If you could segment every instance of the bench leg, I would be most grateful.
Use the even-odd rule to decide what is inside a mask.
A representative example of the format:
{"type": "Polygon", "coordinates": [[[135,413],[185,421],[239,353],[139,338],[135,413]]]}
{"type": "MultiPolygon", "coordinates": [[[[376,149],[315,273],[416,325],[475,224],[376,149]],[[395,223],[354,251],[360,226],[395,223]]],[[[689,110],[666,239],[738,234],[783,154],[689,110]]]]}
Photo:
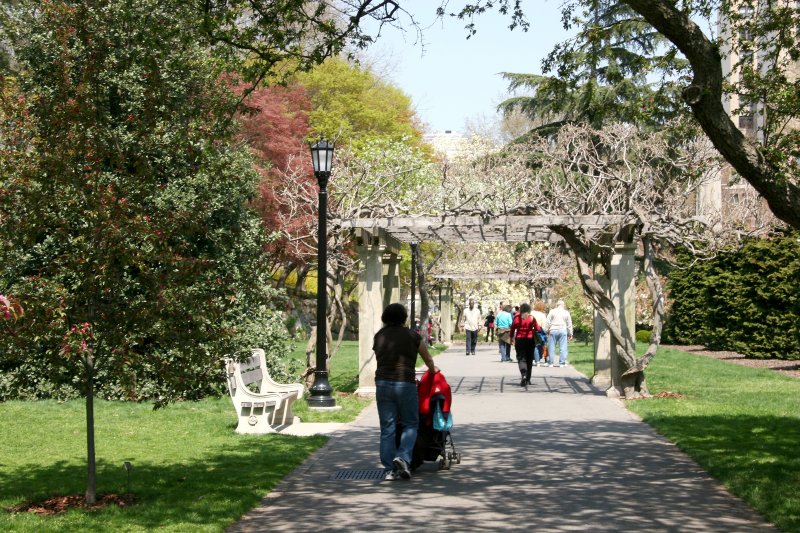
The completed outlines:
{"type": "Polygon", "coordinates": [[[273,426],[275,415],[275,406],[255,404],[248,406],[242,406],[239,416],[239,421],[235,432],[242,434],[266,434],[275,432],[273,426]]]}

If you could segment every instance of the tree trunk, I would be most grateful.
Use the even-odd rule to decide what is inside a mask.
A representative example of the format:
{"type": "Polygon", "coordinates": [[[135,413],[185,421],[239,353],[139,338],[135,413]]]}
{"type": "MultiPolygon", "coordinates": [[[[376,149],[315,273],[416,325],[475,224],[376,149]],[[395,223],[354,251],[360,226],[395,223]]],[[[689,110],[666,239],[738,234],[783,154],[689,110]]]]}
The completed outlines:
{"type": "Polygon", "coordinates": [[[329,331],[332,331],[332,327],[335,320],[336,314],[335,309],[341,317],[341,322],[336,343],[333,347],[329,356],[330,360],[339,350],[343,341],[343,337],[348,322],[346,309],[342,299],[343,285],[343,280],[344,276],[341,272],[341,269],[337,269],[337,279],[331,288],[331,293],[333,294],[332,305],[328,316],[329,324],[329,331]]]}
{"type": "Polygon", "coordinates": [[[639,13],[657,30],[670,40],[686,57],[691,65],[694,76],[691,85],[684,90],[683,96],[701,127],[720,153],[742,177],[750,183],[767,202],[774,215],[794,228],[800,228],[800,187],[782,174],[779,168],[769,162],[764,155],[763,148],[748,140],[734,124],[723,106],[723,76],[718,45],[709,40],[695,23],[677,8],[673,0],[623,0],[632,8],[639,13]]]}
{"type": "Polygon", "coordinates": [[[456,316],[457,318],[453,327],[453,332],[460,332],[461,323],[464,309],[464,305],[454,304],[453,305],[457,311],[456,316]]]}
{"type": "Polygon", "coordinates": [[[428,324],[430,320],[430,296],[426,284],[426,273],[421,262],[421,255],[418,248],[416,255],[417,267],[417,276],[420,298],[420,333],[427,343],[428,338],[427,331],[428,324]]]}
{"type": "Polygon", "coordinates": [[[88,505],[92,505],[96,503],[96,468],[95,445],[94,420],[93,389],[94,365],[94,359],[92,353],[87,353],[85,358],[86,378],[86,412],[87,434],[87,483],[85,495],[85,500],[88,505]]]}
{"type": "MultiPolygon", "coordinates": [[[[653,305],[653,327],[649,344],[646,353],[636,361],[635,365],[623,372],[623,380],[632,375],[641,374],[641,383],[644,384],[644,370],[657,353],[665,314],[663,289],[654,265],[654,244],[651,238],[645,235],[642,239],[644,254],[644,268],[648,287],[653,305]]],[[[649,392],[644,385],[645,392],[649,392]]]]}
{"type": "Polygon", "coordinates": [[[314,374],[316,370],[316,336],[317,324],[315,323],[311,326],[310,337],[308,340],[306,348],[306,369],[301,377],[301,379],[306,383],[306,388],[310,388],[313,384],[314,378],[314,374]]]}
{"type": "MultiPolygon", "coordinates": [[[[607,327],[617,348],[616,355],[625,370],[623,374],[624,378],[620,384],[627,399],[648,395],[645,382],[643,369],[627,375],[629,369],[635,366],[637,362],[634,344],[628,339],[623,337],[616,307],[607,295],[600,284],[594,279],[592,268],[594,255],[586,244],[580,240],[574,228],[563,226],[551,226],[552,230],[563,237],[575,255],[580,280],[586,296],[592,303],[594,308],[607,327]]],[[[604,264],[604,268],[608,271],[610,265],[604,264]]]]}
{"type": "Polygon", "coordinates": [[[297,270],[297,281],[293,293],[296,297],[300,297],[306,293],[305,284],[310,267],[307,264],[297,270]]]}
{"type": "Polygon", "coordinates": [[[276,282],[276,288],[285,288],[286,281],[288,277],[294,269],[294,265],[286,264],[282,270],[279,276],[279,278],[276,282]]]}

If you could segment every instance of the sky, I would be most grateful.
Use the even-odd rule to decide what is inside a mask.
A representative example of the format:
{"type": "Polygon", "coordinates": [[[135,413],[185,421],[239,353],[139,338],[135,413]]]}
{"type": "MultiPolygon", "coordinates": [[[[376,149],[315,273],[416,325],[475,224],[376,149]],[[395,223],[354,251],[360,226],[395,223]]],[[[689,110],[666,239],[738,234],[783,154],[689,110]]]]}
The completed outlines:
{"type": "MultiPolygon", "coordinates": [[[[523,3],[531,25],[527,33],[519,29],[509,30],[510,17],[501,15],[495,11],[485,13],[476,19],[477,34],[468,39],[464,21],[449,17],[435,22],[435,10],[440,2],[433,0],[405,0],[400,4],[415,16],[423,30],[421,43],[413,31],[405,33],[393,28],[385,27],[377,43],[371,47],[368,56],[380,73],[383,68],[391,81],[409,95],[420,119],[426,124],[429,134],[446,131],[463,132],[466,121],[493,120],[496,116],[496,106],[508,96],[507,83],[501,76],[500,72],[541,73],[541,61],[554,46],[569,36],[561,25],[560,0],[544,0],[523,3]]],[[[451,10],[455,9],[464,2],[450,2],[451,10]]]]}

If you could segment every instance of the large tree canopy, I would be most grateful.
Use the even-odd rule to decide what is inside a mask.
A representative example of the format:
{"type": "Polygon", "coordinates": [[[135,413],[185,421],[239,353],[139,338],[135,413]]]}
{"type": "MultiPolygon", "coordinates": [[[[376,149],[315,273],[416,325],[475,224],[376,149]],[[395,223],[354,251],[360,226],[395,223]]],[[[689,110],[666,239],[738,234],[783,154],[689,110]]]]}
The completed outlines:
{"type": "Polygon", "coordinates": [[[257,215],[248,207],[259,177],[247,152],[234,141],[235,123],[231,120],[238,101],[223,75],[230,69],[197,34],[199,19],[195,4],[174,0],[90,0],[79,2],[20,2],[4,11],[3,42],[14,54],[13,77],[3,76],[0,199],[0,291],[4,296],[0,337],[4,387],[17,387],[17,380],[35,372],[53,382],[80,388],[87,400],[89,475],[87,501],[94,501],[93,397],[97,383],[105,396],[153,400],[157,406],[178,398],[194,398],[208,391],[209,384],[224,383],[220,358],[264,346],[274,359],[287,353],[285,329],[278,311],[278,292],[270,287],[264,255],[265,233],[257,215]]]}
{"type": "MultiPolygon", "coordinates": [[[[800,167],[797,163],[800,152],[796,122],[800,114],[800,97],[797,92],[798,35],[796,29],[800,24],[800,13],[792,3],[714,0],[695,2],[676,2],[669,0],[623,0],[678,49],[689,62],[693,78],[682,90],[682,99],[690,107],[695,118],[716,148],[742,178],[749,182],[767,202],[775,215],[789,225],[800,229],[800,167]],[[764,61],[759,69],[744,69],[742,81],[724,79],[721,50],[724,45],[718,39],[730,39],[739,33],[749,36],[743,50],[756,51],[764,61]],[[758,102],[765,116],[763,131],[753,139],[745,136],[732,121],[722,102],[730,91],[742,91],[745,101],[758,102]],[[709,20],[713,26],[718,19],[730,29],[716,37],[707,36],[696,22],[697,18],[709,20]],[[748,8],[746,17],[739,14],[742,7],[748,8]]],[[[496,8],[511,15],[511,27],[529,28],[520,0],[495,0],[484,2],[468,2],[454,15],[467,20],[469,32],[480,28],[473,18],[488,9],[496,8]]],[[[572,0],[564,4],[565,21],[577,7],[595,4],[594,0],[572,0]]]]}
{"type": "Polygon", "coordinates": [[[340,146],[352,146],[356,151],[365,145],[365,141],[379,137],[385,137],[394,141],[417,142],[421,141],[421,129],[410,99],[401,89],[379,77],[367,68],[352,64],[340,58],[331,58],[311,71],[297,75],[298,82],[307,89],[313,108],[309,115],[311,136],[321,136],[333,140],[340,146]]]}
{"type": "Polygon", "coordinates": [[[565,122],[586,122],[598,128],[608,121],[617,120],[645,125],[659,125],[676,113],[674,77],[685,65],[685,61],[675,57],[675,49],[666,45],[667,41],[626,4],[604,0],[594,0],[585,7],[585,12],[575,16],[569,24],[578,30],[576,36],[556,46],[541,64],[544,75],[513,73],[502,73],[509,82],[509,91],[525,89],[533,93],[514,96],[501,103],[500,107],[506,114],[518,110],[545,123],[537,131],[552,131],[565,122]]]}

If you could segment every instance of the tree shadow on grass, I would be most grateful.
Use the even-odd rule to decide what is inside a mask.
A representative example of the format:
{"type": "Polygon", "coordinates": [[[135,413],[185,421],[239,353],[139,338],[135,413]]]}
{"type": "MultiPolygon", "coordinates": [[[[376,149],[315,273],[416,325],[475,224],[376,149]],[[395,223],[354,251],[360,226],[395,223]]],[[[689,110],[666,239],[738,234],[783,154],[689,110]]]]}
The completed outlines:
{"type": "Polygon", "coordinates": [[[795,417],[729,415],[725,416],[684,416],[659,414],[644,419],[660,433],[670,435],[679,448],[694,457],[703,468],[778,526],[782,531],[800,531],[800,456],[797,451],[800,440],[800,425],[795,417]]]}
{"type": "MultiPolygon", "coordinates": [[[[198,456],[194,462],[172,463],[157,463],[143,459],[131,458],[130,492],[135,499],[135,505],[122,508],[111,506],[90,512],[75,509],[53,516],[15,516],[15,522],[25,521],[31,530],[112,530],[116,525],[129,529],[150,529],[163,528],[188,531],[203,529],[222,530],[255,505],[288,473],[301,464],[306,457],[326,441],[324,437],[294,437],[275,435],[242,436],[218,454],[198,456]]],[[[85,490],[86,465],[64,461],[47,465],[27,464],[13,470],[3,469],[0,473],[0,484],[3,488],[4,498],[15,497],[34,501],[57,495],[83,494],[85,490]]],[[[97,494],[113,493],[126,495],[129,491],[127,474],[122,465],[97,460],[97,494]]],[[[0,527],[12,515],[0,516],[0,527]]]]}

